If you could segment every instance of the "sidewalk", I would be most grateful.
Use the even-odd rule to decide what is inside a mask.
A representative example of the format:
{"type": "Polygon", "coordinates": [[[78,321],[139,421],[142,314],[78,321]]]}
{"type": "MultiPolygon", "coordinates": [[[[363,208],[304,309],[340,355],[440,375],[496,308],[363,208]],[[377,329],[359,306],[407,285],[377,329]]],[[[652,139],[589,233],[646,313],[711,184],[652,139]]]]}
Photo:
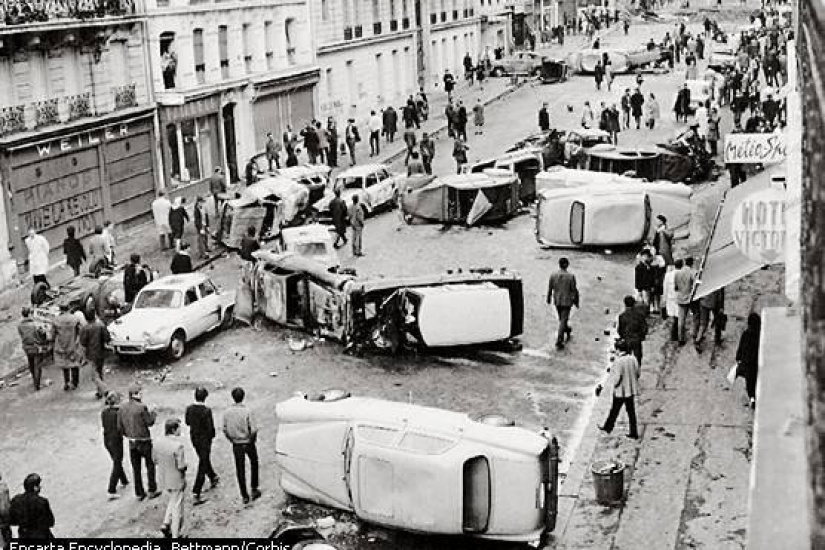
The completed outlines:
{"type": "Polygon", "coordinates": [[[564,549],[619,550],[691,548],[740,549],[747,543],[748,503],[753,414],[747,403],[742,378],[731,388],[725,376],[735,361],[736,348],[748,313],[774,301],[780,274],[770,271],[761,271],[730,287],[726,310],[730,318],[722,347],[707,345],[700,355],[691,343],[681,348],[667,341],[670,327],[657,319],[646,346],[641,378],[641,395],[636,404],[640,441],[625,438],[628,427],[624,410],[612,434],[603,434],[597,427],[604,422],[611,404],[611,392],[606,388],[597,402],[581,445],[560,488],[559,519],[550,548],[564,549]],[[596,502],[590,466],[601,460],[618,460],[626,464],[624,503],[606,507],[596,502]]]}

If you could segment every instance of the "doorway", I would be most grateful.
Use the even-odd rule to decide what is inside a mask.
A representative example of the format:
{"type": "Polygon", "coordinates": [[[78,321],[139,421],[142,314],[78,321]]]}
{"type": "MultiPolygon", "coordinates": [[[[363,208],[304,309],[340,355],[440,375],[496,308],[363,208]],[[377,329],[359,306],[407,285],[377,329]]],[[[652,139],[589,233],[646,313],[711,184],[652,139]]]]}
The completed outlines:
{"type": "Polygon", "coordinates": [[[222,114],[224,129],[224,144],[227,166],[231,181],[236,183],[239,179],[236,149],[236,138],[234,112],[235,104],[229,103],[223,107],[222,114]]]}

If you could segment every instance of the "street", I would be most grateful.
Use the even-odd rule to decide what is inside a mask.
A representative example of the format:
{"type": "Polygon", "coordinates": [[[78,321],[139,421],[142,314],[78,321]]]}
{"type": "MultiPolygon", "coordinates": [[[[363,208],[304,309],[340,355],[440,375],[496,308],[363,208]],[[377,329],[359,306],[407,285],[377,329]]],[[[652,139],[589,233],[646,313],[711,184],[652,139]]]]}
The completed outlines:
{"type": "MultiPolygon", "coordinates": [[[[206,386],[217,424],[231,401],[229,390],[241,385],[262,429],[258,439],[263,497],[244,507],[234,479],[231,447],[219,432],[213,449],[213,463],[223,483],[204,494],[208,502],[196,508],[186,504],[186,531],[194,537],[267,537],[280,519],[335,517],[331,539],[345,549],[444,548],[444,540],[359,526],[352,515],[287,500],[279,487],[273,447],[275,403],[297,393],[338,387],[356,394],[474,413],[500,413],[531,429],[549,428],[561,445],[563,476],[580,442],[595,400],[592,389],[603,377],[607,350],[624,295],[632,293],[634,250],[542,250],[536,242],[534,212],[527,210],[500,227],[448,227],[404,224],[397,209],[368,219],[364,235],[364,257],[354,258],[347,247],[340,250],[344,265],[363,275],[410,276],[470,267],[510,268],[523,276],[525,293],[525,326],[520,353],[481,348],[448,354],[433,352],[398,357],[345,355],[341,345],[263,323],[259,330],[241,325],[198,340],[181,360],[168,365],[161,357],[128,361],[107,360],[106,383],[123,393],[134,380],[144,385],[144,401],[159,411],[153,434],[160,435],[166,418],[182,417],[196,387],[206,386]],[[572,318],[573,335],[570,345],[561,352],[553,348],[556,320],[546,302],[547,281],[562,256],[568,257],[582,297],[582,307],[572,318]],[[288,339],[305,339],[313,345],[302,351],[291,352],[288,339]]],[[[136,502],[129,486],[121,491],[122,499],[106,502],[106,484],[110,462],[103,446],[100,423],[101,402],[95,398],[89,371],[83,372],[79,391],[63,393],[59,372],[51,367],[44,374],[52,385],[35,394],[26,375],[15,385],[1,390],[0,474],[13,487],[32,471],[44,477],[43,494],[49,498],[56,517],[55,533],[61,537],[158,537],[165,499],[136,502]]],[[[470,162],[500,154],[518,140],[537,131],[537,111],[543,102],[548,102],[552,127],[579,127],[583,102],[588,99],[597,112],[599,102],[618,103],[625,88],[635,87],[635,75],[617,75],[611,91],[597,91],[591,76],[579,75],[555,85],[525,84],[486,107],[483,135],[473,136],[472,117],[468,126],[470,162]]],[[[678,64],[676,71],[660,75],[644,74],[643,91],[657,96],[663,116],[655,130],[623,130],[619,135],[619,146],[641,147],[663,142],[685,126],[676,123],[671,111],[678,81],[685,78],[678,64]]],[[[604,47],[636,47],[673,29],[672,24],[633,24],[628,36],[613,32],[603,40],[604,47]]],[[[232,253],[203,268],[224,290],[235,290],[240,260],[232,253]]],[[[435,174],[453,174],[452,141],[441,132],[436,141],[435,174]]],[[[162,273],[168,272],[169,257],[156,252],[148,257],[162,273]]],[[[471,109],[477,99],[476,89],[462,87],[458,96],[471,109]]],[[[196,457],[186,437],[190,481],[194,476],[196,457]]],[[[155,243],[154,227],[146,225],[144,241],[155,243]]],[[[367,142],[360,143],[359,160],[367,163],[367,142]]],[[[393,162],[392,170],[404,171],[403,158],[393,162]]]]}

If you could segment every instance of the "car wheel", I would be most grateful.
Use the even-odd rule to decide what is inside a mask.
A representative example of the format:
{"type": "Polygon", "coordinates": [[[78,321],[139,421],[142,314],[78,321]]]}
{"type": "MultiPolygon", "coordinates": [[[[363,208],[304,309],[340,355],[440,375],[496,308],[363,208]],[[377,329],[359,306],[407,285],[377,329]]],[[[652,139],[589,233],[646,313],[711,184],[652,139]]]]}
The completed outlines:
{"type": "Polygon", "coordinates": [[[186,340],[184,332],[181,330],[177,330],[172,336],[168,349],[168,355],[171,360],[176,361],[180,359],[184,354],[186,350],[186,340]]]}
{"type": "Polygon", "coordinates": [[[227,330],[233,326],[234,322],[234,306],[229,306],[224,311],[220,328],[223,330],[227,330]]]}
{"type": "Polygon", "coordinates": [[[33,306],[38,306],[44,303],[48,300],[48,293],[49,285],[43,282],[39,282],[34,285],[31,294],[31,302],[33,306]]]}

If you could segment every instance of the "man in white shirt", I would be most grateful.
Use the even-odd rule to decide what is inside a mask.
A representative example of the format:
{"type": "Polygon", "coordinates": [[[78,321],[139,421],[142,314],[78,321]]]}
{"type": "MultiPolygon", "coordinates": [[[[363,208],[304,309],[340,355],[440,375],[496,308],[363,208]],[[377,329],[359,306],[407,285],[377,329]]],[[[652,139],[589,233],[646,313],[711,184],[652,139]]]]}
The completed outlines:
{"type": "Polygon", "coordinates": [[[44,237],[36,232],[35,228],[30,228],[25,243],[28,250],[29,270],[33,278],[33,282],[36,284],[40,282],[44,283],[48,286],[49,284],[46,278],[49,266],[49,256],[50,246],[48,240],[44,237]]]}
{"type": "Polygon", "coordinates": [[[151,206],[154,220],[160,241],[161,249],[164,250],[171,248],[172,244],[171,233],[171,229],[169,225],[169,216],[172,206],[164,191],[160,191],[157,198],[153,201],[151,206]]]}
{"type": "Polygon", "coordinates": [[[371,151],[370,156],[376,156],[380,154],[380,135],[383,124],[381,117],[378,116],[374,110],[373,110],[369,119],[368,124],[370,134],[369,139],[370,147],[371,151]]]}

